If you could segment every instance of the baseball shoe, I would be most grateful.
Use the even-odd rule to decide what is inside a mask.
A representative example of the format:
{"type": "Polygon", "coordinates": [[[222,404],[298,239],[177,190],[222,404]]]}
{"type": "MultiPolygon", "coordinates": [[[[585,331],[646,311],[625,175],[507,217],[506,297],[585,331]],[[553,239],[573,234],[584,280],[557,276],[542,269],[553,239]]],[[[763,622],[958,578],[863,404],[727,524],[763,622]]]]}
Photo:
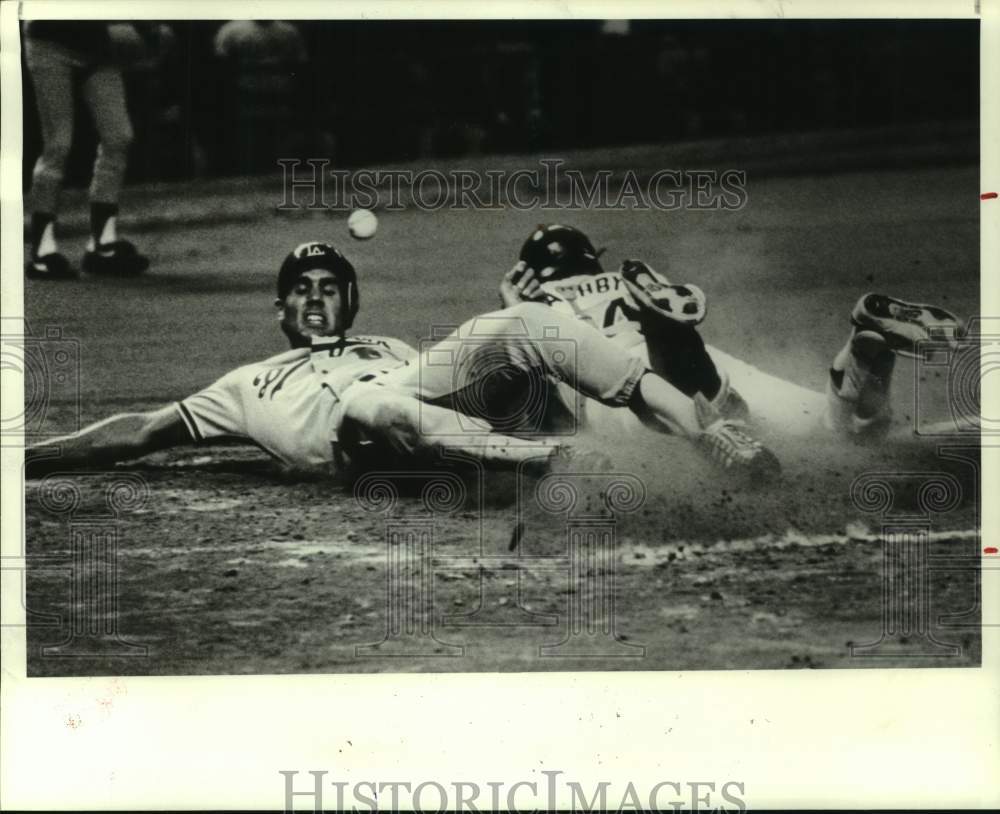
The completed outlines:
{"type": "Polygon", "coordinates": [[[869,293],[859,299],[851,313],[851,322],[860,331],[873,331],[885,337],[891,350],[909,356],[916,355],[918,342],[927,341],[954,343],[957,339],[961,324],[957,317],[944,309],[931,305],[909,303],[876,293],[869,293]]]}
{"type": "Polygon", "coordinates": [[[132,276],[140,274],[149,267],[149,259],[140,253],[131,242],[124,240],[119,240],[108,244],[102,244],[92,251],[88,250],[83,257],[82,267],[85,272],[97,275],[118,276],[132,276]]]}
{"type": "Polygon", "coordinates": [[[697,444],[711,459],[726,470],[743,471],[755,478],[768,479],[776,477],[780,472],[780,463],[775,455],[749,434],[744,421],[724,418],[714,406],[700,393],[694,397],[698,419],[703,431],[697,438],[697,444]]]}
{"type": "Polygon", "coordinates": [[[705,296],[701,289],[694,285],[675,285],[661,282],[651,268],[646,263],[636,260],[625,260],[621,266],[620,273],[630,291],[641,307],[664,319],[685,325],[695,326],[705,319],[707,305],[705,296]]]}
{"type": "Polygon", "coordinates": [[[65,256],[59,253],[53,253],[38,257],[33,257],[28,259],[25,264],[25,275],[31,279],[76,279],[78,275],[65,256]]]}
{"type": "Polygon", "coordinates": [[[889,391],[895,363],[895,354],[887,337],[883,334],[868,330],[856,330],[846,345],[835,358],[830,370],[827,388],[830,408],[827,414],[827,422],[831,429],[844,430],[855,436],[870,436],[882,433],[888,429],[891,422],[891,408],[889,400],[889,391]]]}

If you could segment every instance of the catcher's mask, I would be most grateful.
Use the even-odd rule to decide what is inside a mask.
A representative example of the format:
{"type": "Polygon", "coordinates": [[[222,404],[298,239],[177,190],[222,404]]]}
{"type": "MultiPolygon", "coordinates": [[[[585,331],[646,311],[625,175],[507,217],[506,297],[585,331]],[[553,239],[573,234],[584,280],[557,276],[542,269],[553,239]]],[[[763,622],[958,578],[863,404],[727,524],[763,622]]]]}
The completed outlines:
{"type": "Polygon", "coordinates": [[[347,330],[353,323],[359,308],[359,299],[356,270],[338,249],[327,243],[315,241],[301,244],[288,254],[281,265],[277,279],[277,295],[280,300],[284,300],[301,274],[314,269],[328,270],[336,275],[341,294],[343,329],[347,330]]]}
{"type": "Polygon", "coordinates": [[[604,273],[599,258],[604,250],[596,250],[587,236],[581,231],[573,227],[556,224],[540,224],[529,236],[521,248],[519,259],[536,272],[541,282],[561,279],[583,274],[594,275],[604,273]]]}

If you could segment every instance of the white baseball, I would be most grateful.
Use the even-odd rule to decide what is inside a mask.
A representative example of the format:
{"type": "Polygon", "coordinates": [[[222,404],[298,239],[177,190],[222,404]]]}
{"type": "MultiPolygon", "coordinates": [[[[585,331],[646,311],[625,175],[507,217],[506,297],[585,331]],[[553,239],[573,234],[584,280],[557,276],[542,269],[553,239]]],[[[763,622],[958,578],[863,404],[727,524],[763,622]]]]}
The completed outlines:
{"type": "Polygon", "coordinates": [[[366,209],[359,209],[352,212],[347,221],[349,232],[352,237],[359,240],[364,240],[372,238],[376,232],[378,224],[378,220],[374,213],[366,209]]]}

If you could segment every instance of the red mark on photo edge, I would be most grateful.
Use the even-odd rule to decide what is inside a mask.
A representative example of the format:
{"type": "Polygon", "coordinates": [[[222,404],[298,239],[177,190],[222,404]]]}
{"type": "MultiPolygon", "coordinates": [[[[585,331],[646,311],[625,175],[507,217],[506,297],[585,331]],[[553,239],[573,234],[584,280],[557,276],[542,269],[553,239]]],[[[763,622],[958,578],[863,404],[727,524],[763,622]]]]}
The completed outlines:
{"type": "Polygon", "coordinates": [[[981,200],[986,201],[984,200],[995,199],[999,196],[997,192],[985,192],[980,195],[981,200]]]}
{"type": "Polygon", "coordinates": [[[987,547],[983,549],[985,555],[986,554],[997,554],[998,552],[998,548],[996,547],[987,547]]]}

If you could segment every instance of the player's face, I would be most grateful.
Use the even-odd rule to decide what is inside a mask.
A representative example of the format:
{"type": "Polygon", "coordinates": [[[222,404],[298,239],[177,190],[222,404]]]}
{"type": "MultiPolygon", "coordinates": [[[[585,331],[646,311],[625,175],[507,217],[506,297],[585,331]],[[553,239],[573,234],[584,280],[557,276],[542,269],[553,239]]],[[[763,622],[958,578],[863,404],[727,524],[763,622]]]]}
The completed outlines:
{"type": "Polygon", "coordinates": [[[308,346],[313,336],[331,336],[343,333],[341,322],[341,296],[336,275],[329,271],[316,269],[307,271],[301,274],[284,300],[277,302],[282,329],[294,347],[308,346]]]}

